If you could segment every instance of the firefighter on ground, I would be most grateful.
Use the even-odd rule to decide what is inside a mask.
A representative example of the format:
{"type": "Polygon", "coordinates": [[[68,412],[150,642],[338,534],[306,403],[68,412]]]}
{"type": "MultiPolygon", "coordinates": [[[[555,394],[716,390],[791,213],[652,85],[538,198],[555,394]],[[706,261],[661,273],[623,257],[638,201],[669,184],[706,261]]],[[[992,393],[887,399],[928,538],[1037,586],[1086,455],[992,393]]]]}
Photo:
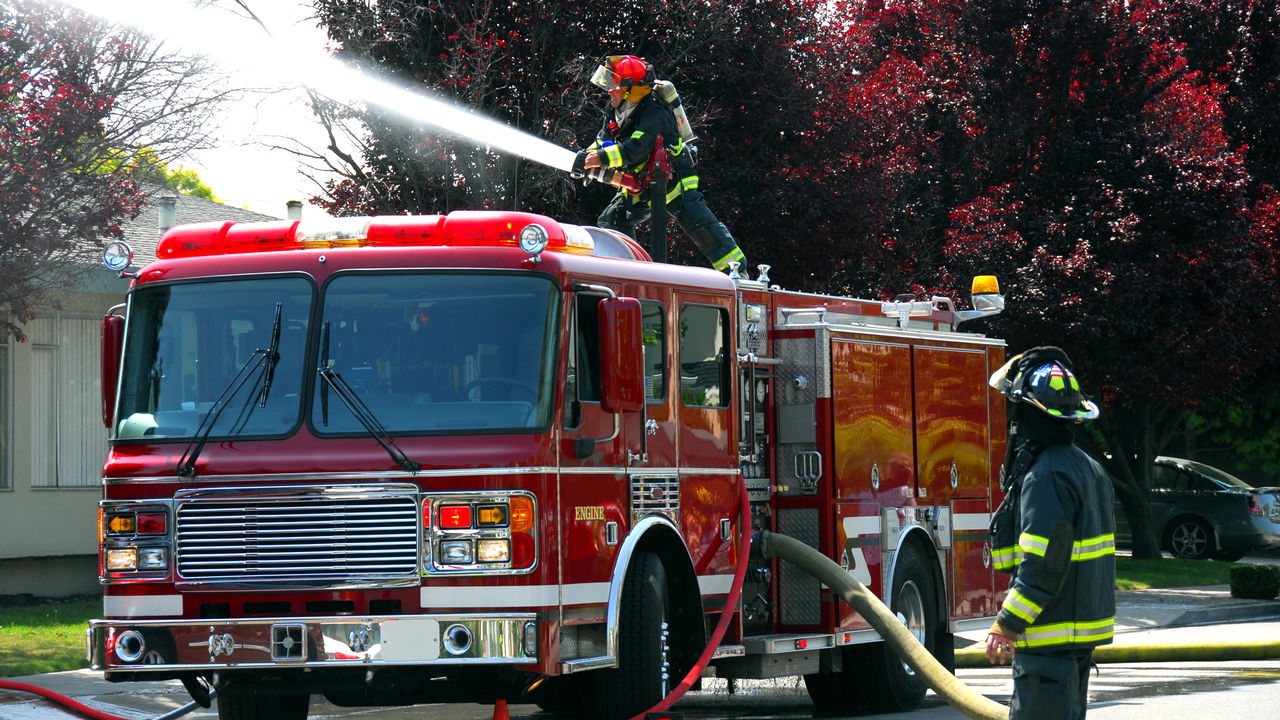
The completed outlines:
{"type": "Polygon", "coordinates": [[[1085,717],[1089,668],[1094,647],[1112,642],[1115,615],[1114,588],[1115,581],[1113,492],[1110,478],[1099,464],[1074,445],[1072,425],[1098,417],[1098,407],[1083,396],[1066,355],[1058,348],[1042,347],[1014,357],[992,376],[991,384],[1009,400],[1010,422],[1005,503],[994,514],[991,527],[996,569],[1012,573],[1010,589],[986,640],[986,655],[993,664],[1012,660],[1014,684],[1009,720],[1079,720],[1085,717]]]}
{"type": "MultiPolygon", "coordinates": [[[[727,228],[709,209],[699,188],[693,160],[692,135],[673,87],[655,79],[651,66],[638,56],[608,56],[594,74],[590,82],[608,92],[611,109],[594,144],[579,153],[574,166],[576,172],[598,168],[614,168],[632,174],[645,170],[650,162],[656,136],[662,135],[673,171],[666,198],[667,209],[715,269],[724,270],[737,261],[745,272],[746,258],[727,228]],[[667,92],[653,92],[660,83],[667,92]]],[[[596,221],[599,225],[636,237],[636,225],[648,219],[652,211],[648,188],[638,194],[622,188],[596,221]]]]}

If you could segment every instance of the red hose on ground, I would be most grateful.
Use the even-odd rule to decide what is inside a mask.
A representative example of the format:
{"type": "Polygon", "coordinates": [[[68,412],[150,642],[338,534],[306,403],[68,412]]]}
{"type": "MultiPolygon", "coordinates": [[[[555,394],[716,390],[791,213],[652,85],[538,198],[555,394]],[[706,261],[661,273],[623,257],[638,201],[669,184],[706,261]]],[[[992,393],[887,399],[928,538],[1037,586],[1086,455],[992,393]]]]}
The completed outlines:
{"type": "Polygon", "coordinates": [[[0,689],[7,689],[41,696],[84,716],[97,720],[130,720],[130,719],[100,711],[83,704],[71,698],[38,686],[4,680],[0,680],[0,689]]]}
{"type": "Polygon", "coordinates": [[[731,620],[736,614],[736,608],[746,574],[751,528],[750,505],[744,479],[740,486],[742,532],[739,537],[737,557],[738,561],[734,582],[728,595],[718,623],[714,629],[708,644],[697,661],[678,686],[656,705],[637,715],[630,720],[643,720],[648,713],[664,712],[681,699],[699,678],[717,648],[731,620]]]}

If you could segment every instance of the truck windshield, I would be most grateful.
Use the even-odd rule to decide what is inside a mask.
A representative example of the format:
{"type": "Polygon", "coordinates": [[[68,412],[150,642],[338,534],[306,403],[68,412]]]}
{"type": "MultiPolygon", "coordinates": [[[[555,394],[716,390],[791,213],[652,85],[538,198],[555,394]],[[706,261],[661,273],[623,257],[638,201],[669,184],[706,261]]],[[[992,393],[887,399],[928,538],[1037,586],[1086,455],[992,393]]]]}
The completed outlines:
{"type": "MultiPolygon", "coordinates": [[[[389,434],[463,434],[528,431],[549,426],[554,390],[554,356],[558,290],[548,277],[513,273],[436,271],[411,273],[352,273],[336,276],[324,289],[320,364],[337,374],[389,434]]],[[[330,384],[317,382],[311,412],[312,425],[318,434],[366,434],[366,429],[347,406],[330,396],[330,384]]]]}
{"type": "Polygon", "coordinates": [[[248,279],[144,286],[132,292],[116,426],[113,435],[114,439],[190,439],[222,395],[227,394],[207,437],[277,436],[290,432],[298,424],[305,366],[305,350],[313,292],[312,282],[300,277],[260,277],[248,279]],[[248,368],[268,353],[279,309],[278,363],[248,368]],[[262,378],[246,377],[242,371],[264,373],[262,378]],[[270,392],[261,392],[269,378],[270,392]]]}

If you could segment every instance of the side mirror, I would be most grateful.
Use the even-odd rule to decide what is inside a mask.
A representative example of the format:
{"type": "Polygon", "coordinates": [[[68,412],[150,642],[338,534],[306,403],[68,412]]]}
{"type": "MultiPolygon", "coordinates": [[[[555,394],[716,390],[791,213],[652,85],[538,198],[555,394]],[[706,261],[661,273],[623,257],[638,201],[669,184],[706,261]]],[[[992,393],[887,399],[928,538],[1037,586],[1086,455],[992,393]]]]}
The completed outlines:
{"type": "Polygon", "coordinates": [[[637,412],[644,407],[642,324],[641,306],[636,298],[612,297],[601,300],[598,307],[598,319],[600,331],[601,383],[601,407],[607,412],[614,413],[637,412]]]}
{"type": "Polygon", "coordinates": [[[104,317],[102,321],[101,356],[101,377],[102,417],[105,427],[111,427],[117,396],[117,384],[119,376],[125,323],[124,317],[112,314],[104,317]]]}

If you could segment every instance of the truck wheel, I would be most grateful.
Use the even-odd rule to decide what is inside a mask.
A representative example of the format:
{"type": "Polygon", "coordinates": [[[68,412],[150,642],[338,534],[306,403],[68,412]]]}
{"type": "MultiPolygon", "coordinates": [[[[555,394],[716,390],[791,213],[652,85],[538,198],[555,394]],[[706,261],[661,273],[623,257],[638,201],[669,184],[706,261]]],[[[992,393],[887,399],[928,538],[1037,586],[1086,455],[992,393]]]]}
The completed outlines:
{"type": "Polygon", "coordinates": [[[607,720],[626,720],[651,707],[662,699],[669,690],[665,667],[669,661],[667,630],[670,616],[665,568],[657,556],[649,553],[638,553],[628,570],[622,595],[619,633],[618,668],[590,673],[592,717],[607,720]]]}
{"type": "Polygon", "coordinates": [[[227,693],[220,692],[216,699],[219,720],[306,720],[308,715],[310,695],[254,695],[227,693]]]}
{"type": "Polygon", "coordinates": [[[813,673],[804,676],[805,687],[818,712],[823,715],[848,714],[865,709],[865,703],[856,683],[851,677],[852,673],[857,671],[856,658],[846,651],[844,657],[845,666],[850,674],[846,676],[846,671],[813,673]]]}
{"type": "Polygon", "coordinates": [[[572,716],[579,707],[582,694],[582,678],[577,675],[550,677],[529,694],[529,699],[541,709],[552,714],[572,716]]]}
{"type": "MultiPolygon", "coordinates": [[[[850,646],[851,663],[846,660],[846,677],[857,683],[860,693],[875,711],[898,712],[917,707],[925,695],[927,689],[920,677],[883,642],[850,646]]],[[[892,580],[891,609],[931,654],[937,656],[936,641],[938,611],[932,574],[921,551],[911,544],[902,549],[892,580]]]]}

